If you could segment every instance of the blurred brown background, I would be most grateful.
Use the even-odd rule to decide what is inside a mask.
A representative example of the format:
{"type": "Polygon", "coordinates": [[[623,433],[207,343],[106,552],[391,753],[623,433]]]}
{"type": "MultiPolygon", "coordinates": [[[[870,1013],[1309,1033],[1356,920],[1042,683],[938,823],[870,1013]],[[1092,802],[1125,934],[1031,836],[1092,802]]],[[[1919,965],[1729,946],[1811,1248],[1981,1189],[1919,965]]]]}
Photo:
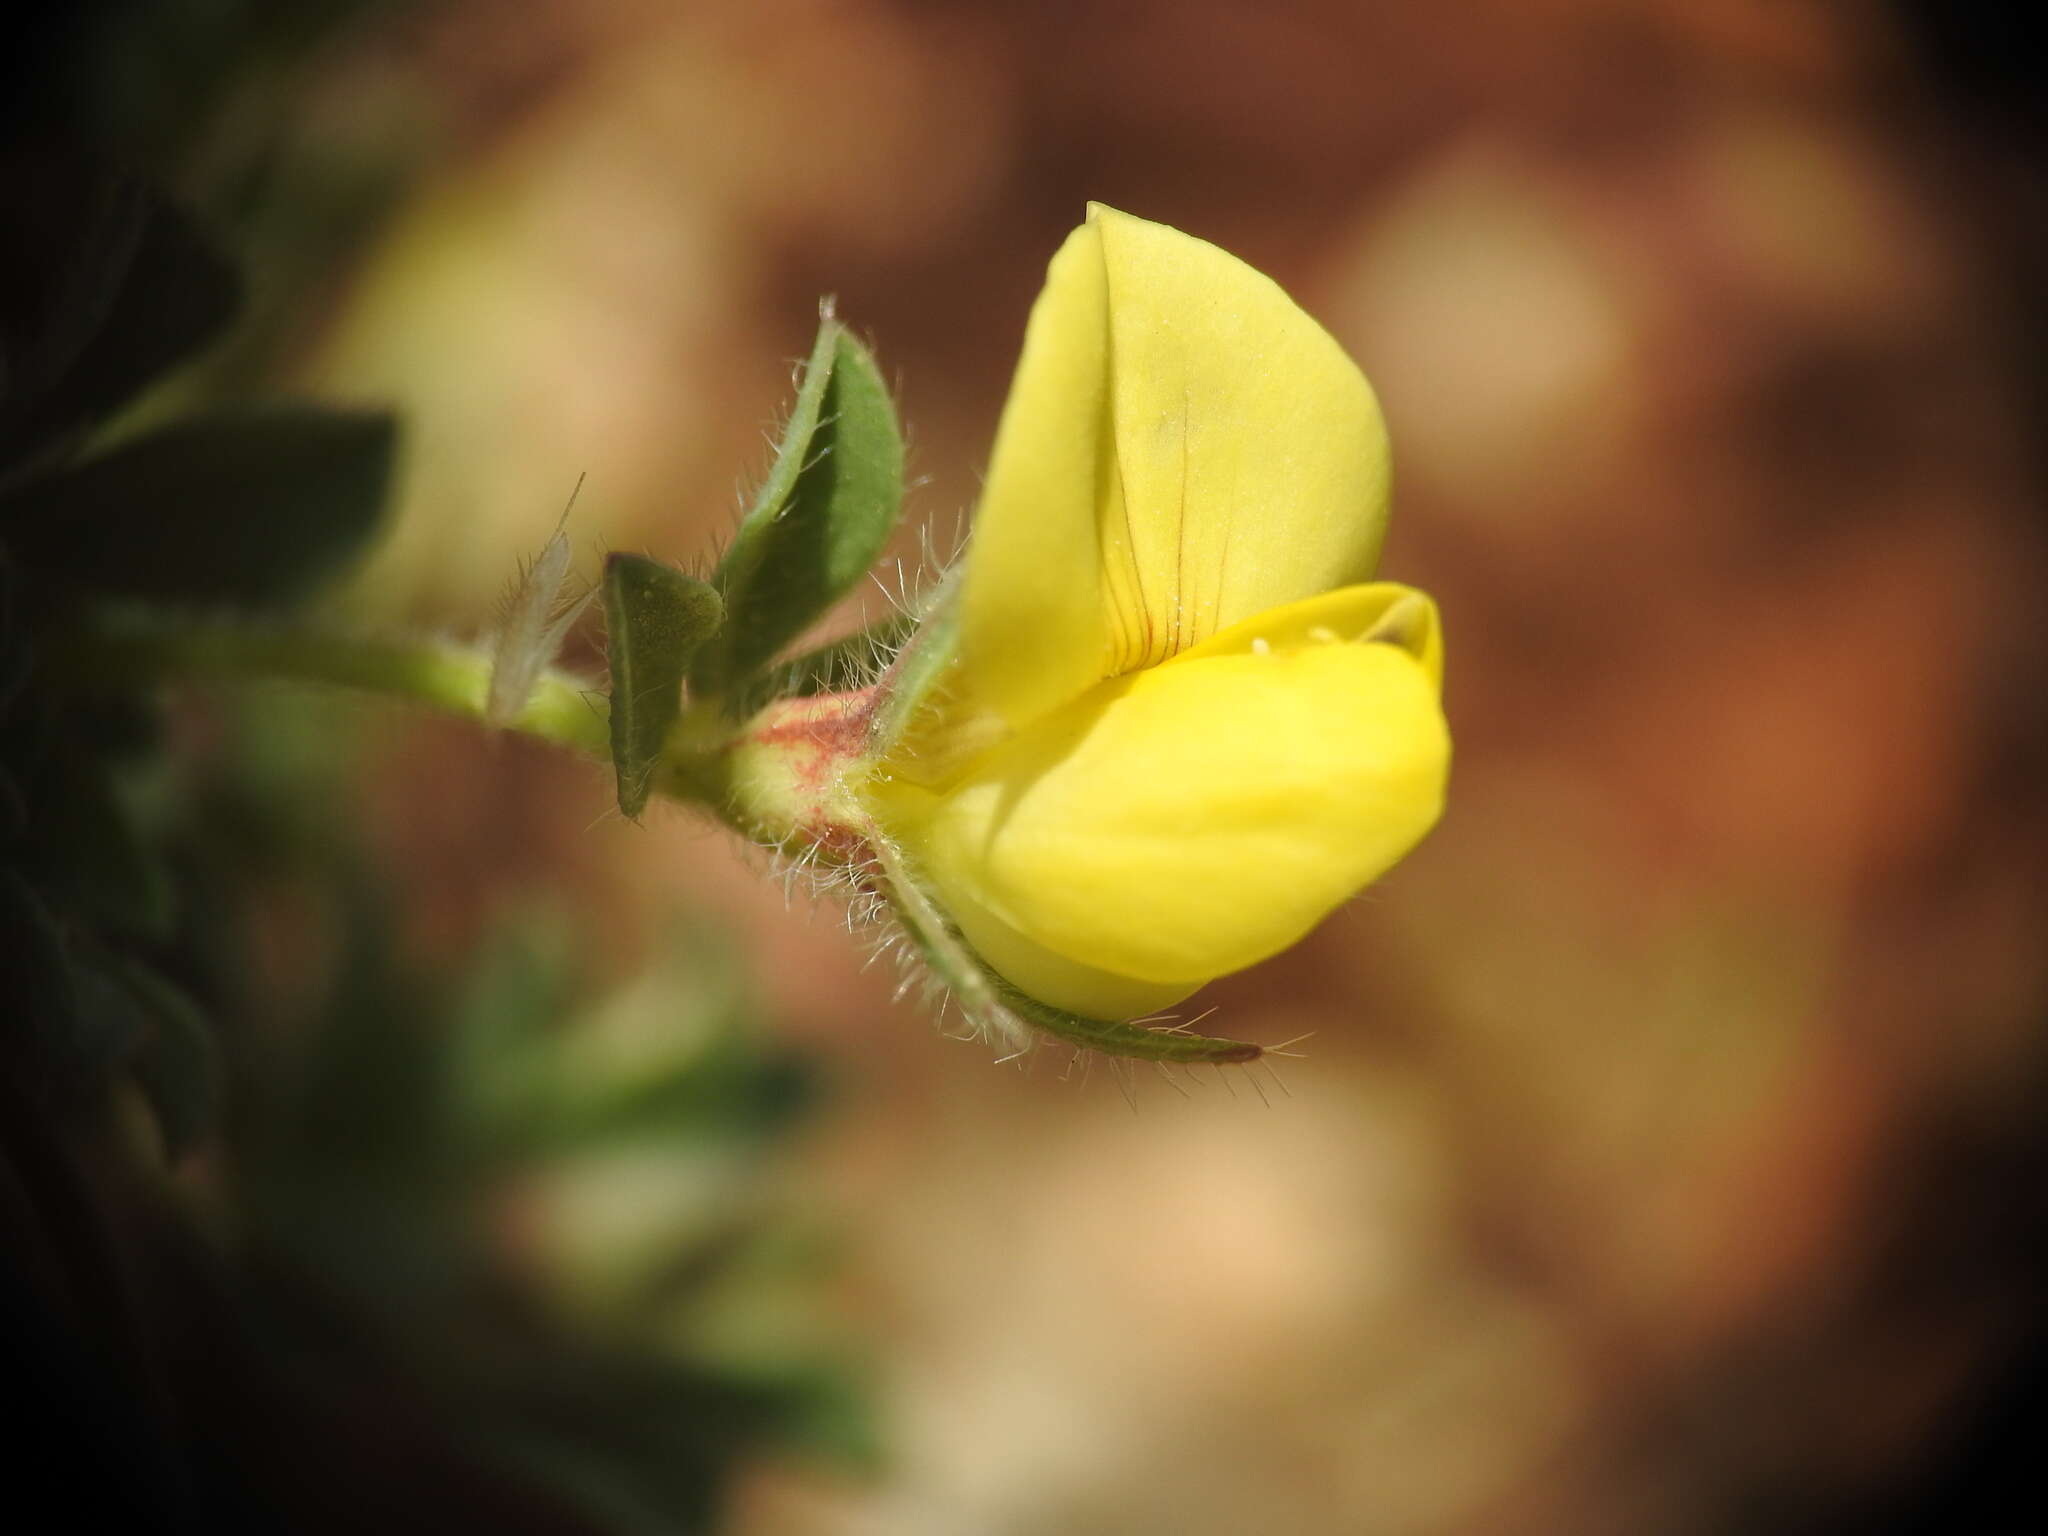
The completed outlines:
{"type": "MultiPolygon", "coordinates": [[[[777,1177],[841,1237],[835,1313],[877,1359],[887,1470],[870,1482],[779,1464],[749,1475],[729,1519],[744,1534],[1707,1532],[1856,1528],[1901,1479],[1939,1472],[1961,1425],[2031,1344],[2044,1053],[2041,569],[2023,264],[2039,226],[2007,124],[1953,95],[1909,17],[1875,4],[1530,0],[1473,4],[911,3],[907,0],[443,0],[357,16],[288,69],[248,69],[180,144],[178,183],[204,207],[231,209],[258,262],[259,322],[227,368],[243,388],[395,402],[410,419],[407,471],[391,539],[345,600],[355,614],[474,631],[587,473],[572,527],[586,574],[609,546],[702,564],[732,521],[825,292],[878,349],[913,436],[913,516],[949,548],[966,515],[1042,265],[1091,197],[1205,236],[1277,277],[1348,346],[1380,390],[1394,434],[1398,499],[1384,572],[1442,601],[1457,755],[1449,819],[1409,862],[1290,955],[1212,989],[1226,1033],[1271,1042],[1314,1031],[1280,1076],[1080,1081],[1057,1053],[999,1071],[862,967],[835,910],[786,901],[755,859],[678,811],[621,824],[599,771],[448,725],[340,709],[371,741],[355,796],[423,959],[455,965],[498,912],[537,903],[569,915],[597,974],[637,975],[683,911],[716,928],[761,976],[777,1031],[829,1063],[839,1090],[777,1177]]],[[[526,1212],[528,1241],[576,1248],[574,1205],[526,1212]]]]}

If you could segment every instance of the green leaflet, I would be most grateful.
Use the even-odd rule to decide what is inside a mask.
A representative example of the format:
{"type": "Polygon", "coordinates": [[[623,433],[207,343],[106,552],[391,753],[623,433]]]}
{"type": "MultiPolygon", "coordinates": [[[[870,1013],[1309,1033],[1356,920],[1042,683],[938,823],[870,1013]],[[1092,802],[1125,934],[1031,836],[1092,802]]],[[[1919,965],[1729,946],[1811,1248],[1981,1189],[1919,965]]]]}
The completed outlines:
{"type": "Polygon", "coordinates": [[[759,674],[746,689],[731,699],[728,714],[743,719],[776,699],[801,698],[856,689],[876,681],[919,629],[919,618],[899,612],[838,639],[810,649],[759,674]]]}
{"type": "Polygon", "coordinates": [[[728,611],[725,627],[699,656],[691,678],[701,693],[722,697],[740,693],[744,683],[858,582],[878,558],[902,511],[904,445],[892,402],[870,352],[827,312],[823,320],[772,468],[713,577],[728,611]]]}
{"type": "Polygon", "coordinates": [[[724,609],[714,588],[658,561],[615,552],[607,561],[603,586],[611,680],[610,735],[620,808],[628,818],[637,818],[646,804],[669,734],[680,714],[682,684],[692,658],[718,627],[724,609]]]}

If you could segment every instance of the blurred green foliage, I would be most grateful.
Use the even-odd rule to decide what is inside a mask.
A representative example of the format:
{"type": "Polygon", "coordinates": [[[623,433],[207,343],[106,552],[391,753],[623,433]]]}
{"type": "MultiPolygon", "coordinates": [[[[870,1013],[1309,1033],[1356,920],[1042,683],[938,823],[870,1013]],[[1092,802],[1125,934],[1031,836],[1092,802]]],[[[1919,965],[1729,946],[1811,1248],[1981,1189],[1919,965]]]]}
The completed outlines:
{"type": "Polygon", "coordinates": [[[329,808],[340,794],[341,753],[276,698],[233,708],[205,772],[167,750],[157,701],[74,666],[77,638],[115,604],[290,609],[373,535],[397,448],[390,418],[297,407],[205,415],[108,440],[107,428],[152,380],[221,333],[241,285],[185,217],[136,178],[77,156],[14,151],[0,167],[0,200],[31,211],[0,282],[0,972],[0,1229],[13,1406],[35,1426],[18,1449],[22,1500],[44,1492],[72,1512],[156,1528],[356,1529],[689,1530],[710,1524],[737,1459],[784,1447],[867,1461],[866,1417],[807,1300],[820,1254],[764,1201],[761,1169],[813,1097],[810,1073],[757,1039],[755,1005],[713,945],[692,929],[671,949],[680,972],[643,996],[588,997],[565,933],[543,921],[500,933],[461,975],[429,973],[402,958],[390,896],[329,808]],[[261,934],[280,910],[301,950],[302,1000],[267,974],[261,934]],[[593,1203],[627,1205],[593,1228],[593,1203]]]}

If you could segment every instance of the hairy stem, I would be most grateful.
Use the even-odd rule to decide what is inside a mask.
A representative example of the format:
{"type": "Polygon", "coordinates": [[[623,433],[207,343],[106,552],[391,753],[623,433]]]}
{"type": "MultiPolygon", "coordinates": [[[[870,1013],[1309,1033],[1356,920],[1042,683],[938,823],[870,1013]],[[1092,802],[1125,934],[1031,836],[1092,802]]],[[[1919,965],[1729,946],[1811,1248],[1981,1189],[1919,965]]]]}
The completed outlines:
{"type": "MultiPolygon", "coordinates": [[[[66,668],[80,686],[211,676],[336,685],[411,702],[480,722],[484,721],[493,663],[488,648],[443,640],[356,634],[261,621],[204,619],[129,611],[104,618],[63,648],[66,668]]],[[[503,728],[599,757],[610,757],[606,709],[598,690],[587,680],[552,667],[539,672],[526,705],[503,728]]]]}

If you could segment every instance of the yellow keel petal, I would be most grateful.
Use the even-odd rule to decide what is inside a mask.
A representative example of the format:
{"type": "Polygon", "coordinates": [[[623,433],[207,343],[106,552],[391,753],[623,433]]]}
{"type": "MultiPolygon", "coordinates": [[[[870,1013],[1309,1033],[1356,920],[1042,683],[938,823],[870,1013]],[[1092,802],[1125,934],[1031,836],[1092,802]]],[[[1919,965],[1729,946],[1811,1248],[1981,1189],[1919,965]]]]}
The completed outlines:
{"type": "Polygon", "coordinates": [[[977,923],[998,936],[987,956],[1021,989],[1084,1014],[1125,998],[1049,965],[1030,975],[1032,948],[1073,967],[1156,989],[1132,991],[1148,1007],[1284,949],[1409,850],[1439,817],[1448,767],[1449,739],[1428,668],[1402,647],[1306,638],[1260,649],[1199,656],[1104,684],[977,764],[944,795],[883,785],[875,804],[973,941],[977,923]],[[1025,941],[999,960],[1001,929],[1025,941]]]}

